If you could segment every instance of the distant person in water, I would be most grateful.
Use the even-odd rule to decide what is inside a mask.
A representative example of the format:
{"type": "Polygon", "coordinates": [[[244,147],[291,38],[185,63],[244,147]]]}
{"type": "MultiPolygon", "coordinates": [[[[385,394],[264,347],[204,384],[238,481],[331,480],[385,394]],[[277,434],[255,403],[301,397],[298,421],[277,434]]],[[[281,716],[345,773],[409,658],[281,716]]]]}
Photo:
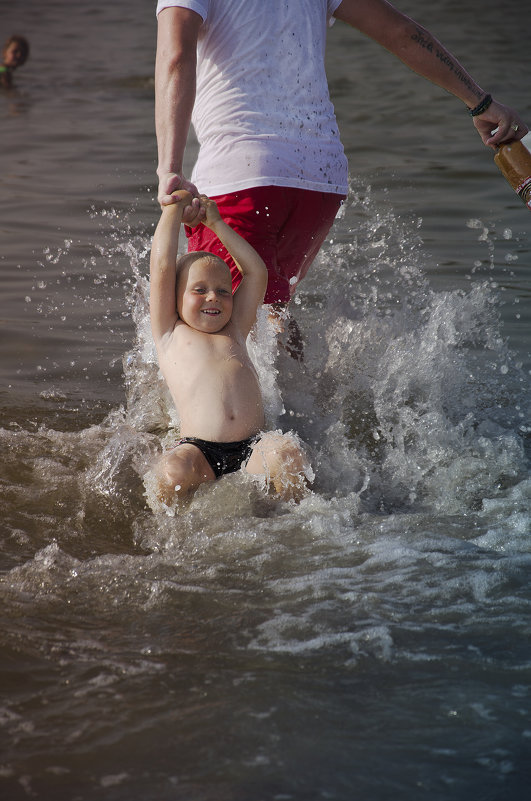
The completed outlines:
{"type": "Polygon", "coordinates": [[[195,199],[186,189],[174,192],[173,203],[164,206],[154,235],[151,254],[150,299],[151,326],[161,370],[179,413],[181,440],[161,457],[154,471],[158,481],[160,499],[169,505],[178,497],[185,497],[202,484],[243,468],[251,474],[264,476],[283,500],[299,500],[308,492],[306,477],[309,465],[294,433],[264,432],[264,407],[258,377],[247,351],[246,339],[255,322],[267,286],[267,267],[255,249],[222,220],[215,202],[204,196],[195,199]],[[182,222],[193,226],[201,222],[218,237],[233,259],[241,275],[239,286],[233,294],[230,268],[219,256],[205,251],[190,252],[177,259],[179,229],[182,222]]]}
{"type": "Polygon", "coordinates": [[[14,35],[9,37],[4,46],[2,53],[2,63],[0,66],[0,85],[4,88],[11,88],[13,84],[13,74],[14,70],[23,65],[26,61],[29,55],[29,43],[23,36],[14,35]]]}

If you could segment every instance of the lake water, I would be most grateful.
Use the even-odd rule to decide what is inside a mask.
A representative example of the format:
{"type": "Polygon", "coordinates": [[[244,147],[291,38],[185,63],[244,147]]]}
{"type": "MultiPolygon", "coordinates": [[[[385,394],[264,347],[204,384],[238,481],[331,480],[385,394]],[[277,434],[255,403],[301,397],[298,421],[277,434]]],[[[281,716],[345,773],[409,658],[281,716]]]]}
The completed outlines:
{"type": "MultiPolygon", "coordinates": [[[[172,517],[156,506],[141,477],[174,421],[158,379],[145,310],[150,239],[157,218],[153,113],[154,2],[0,2],[3,36],[20,31],[31,41],[31,58],[16,76],[17,92],[0,94],[1,442],[0,786],[3,798],[66,801],[421,801],[522,801],[531,783],[531,480],[529,476],[531,268],[529,212],[503,180],[460,103],[406,70],[379,47],[338,23],[330,31],[328,61],[330,84],[351,169],[349,201],[292,306],[305,338],[306,360],[301,366],[276,349],[262,326],[255,351],[271,424],[297,431],[311,448],[316,478],[313,494],[296,507],[267,498],[246,476],[235,474],[199,491],[188,507],[172,517]]],[[[439,36],[487,89],[531,120],[528,43],[531,15],[529,1],[473,3],[404,1],[400,6],[439,36]]]]}

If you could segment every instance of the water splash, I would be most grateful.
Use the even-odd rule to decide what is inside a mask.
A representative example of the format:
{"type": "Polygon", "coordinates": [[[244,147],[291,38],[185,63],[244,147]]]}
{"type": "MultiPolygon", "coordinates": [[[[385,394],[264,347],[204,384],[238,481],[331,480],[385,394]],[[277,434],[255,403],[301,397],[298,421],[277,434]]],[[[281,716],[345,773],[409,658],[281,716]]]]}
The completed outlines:
{"type": "MultiPolygon", "coordinates": [[[[124,214],[106,209],[105,224],[114,223],[107,246],[98,248],[109,273],[118,257],[129,264],[124,305],[134,324],[134,341],[123,357],[125,404],[88,430],[69,435],[42,429],[39,434],[7,432],[11,446],[19,455],[34,436],[26,462],[29,471],[41,470],[39,448],[56,449],[56,457],[47,458],[46,468],[60,496],[60,480],[73,454],[73,438],[82,458],[68,477],[71,500],[62,500],[76,523],[68,534],[68,523],[58,540],[72,538],[72,531],[95,531],[105,518],[125,520],[120,536],[133,537],[133,548],[171,548],[182,537],[200,540],[200,532],[213,535],[222,519],[228,541],[239,526],[240,515],[250,517],[249,532],[263,517],[286,516],[290,527],[318,528],[317,513],[342,503],[349,520],[362,514],[389,515],[423,514],[426,521],[452,515],[489,514],[489,503],[502,502],[528,475],[523,444],[527,433],[528,382],[501,335],[496,292],[487,280],[472,282],[469,290],[434,290],[425,273],[426,254],[418,234],[419,223],[399,221],[391,211],[375,207],[367,188],[354,188],[328,241],[297,294],[291,309],[304,337],[305,360],[298,363],[281,350],[263,311],[248,344],[262,383],[269,426],[294,431],[308,447],[315,478],[312,503],[304,503],[298,512],[281,504],[278,508],[244,476],[228,477],[198,492],[192,502],[171,521],[149,523],[143,480],[155,455],[177,438],[179,421],[159,371],[149,326],[147,273],[150,239],[144,230],[133,230],[124,214]],[[216,521],[204,513],[217,503],[216,521]]],[[[155,509],[154,491],[148,482],[148,498],[155,509]]],[[[31,486],[20,483],[21,502],[31,486]]],[[[94,298],[101,285],[94,283],[94,298]]]]}

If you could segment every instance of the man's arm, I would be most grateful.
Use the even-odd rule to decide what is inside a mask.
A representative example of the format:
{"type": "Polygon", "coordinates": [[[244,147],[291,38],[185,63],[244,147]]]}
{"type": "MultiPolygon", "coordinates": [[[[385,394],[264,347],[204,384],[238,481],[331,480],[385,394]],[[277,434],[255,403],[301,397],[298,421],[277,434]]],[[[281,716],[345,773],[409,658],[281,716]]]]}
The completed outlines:
{"type": "Polygon", "coordinates": [[[152,243],[150,262],[150,318],[152,331],[155,342],[158,346],[164,338],[172,332],[178,319],[176,307],[176,261],[177,257],[180,225],[184,214],[191,214],[191,207],[198,204],[197,200],[193,199],[190,193],[184,190],[180,190],[174,194],[171,204],[163,206],[162,213],[155,231],[152,243]]]}
{"type": "Polygon", "coordinates": [[[157,174],[159,178],[158,200],[161,205],[173,203],[172,193],[177,189],[187,189],[197,196],[197,188],[183,177],[183,159],[195,97],[196,81],[196,50],[198,34],[203,20],[196,12],[177,7],[170,7],[162,10],[158,17],[158,29],[155,74],[155,121],[158,150],[158,163],[157,174]]]}
{"type": "MultiPolygon", "coordinates": [[[[408,67],[460,99],[470,108],[475,108],[487,94],[456,59],[430,32],[395,8],[385,0],[343,0],[333,15],[356,28],[380,44],[404,62],[408,67]]],[[[522,138],[529,130],[516,111],[493,100],[488,109],[473,118],[474,124],[485,144],[494,147],[500,143],[522,138]],[[495,135],[490,134],[495,128],[499,128],[495,135]]]]}
{"type": "Polygon", "coordinates": [[[268,277],[266,265],[253,247],[227,224],[222,219],[214,201],[201,195],[201,206],[205,214],[204,224],[213,231],[230,254],[242,276],[242,280],[234,296],[232,320],[246,337],[256,320],[257,309],[262,302],[266,291],[268,277]]]}

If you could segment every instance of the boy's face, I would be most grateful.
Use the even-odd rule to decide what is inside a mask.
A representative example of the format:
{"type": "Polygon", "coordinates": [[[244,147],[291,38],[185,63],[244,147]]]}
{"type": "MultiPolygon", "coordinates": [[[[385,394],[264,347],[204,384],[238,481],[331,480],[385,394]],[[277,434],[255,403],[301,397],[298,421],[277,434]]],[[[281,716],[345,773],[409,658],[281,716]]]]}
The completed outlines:
{"type": "Polygon", "coordinates": [[[226,326],[230,320],[233,306],[232,287],[232,281],[229,268],[222,260],[215,256],[199,258],[181,272],[178,277],[177,294],[177,309],[179,316],[186,324],[195,329],[207,333],[216,333],[226,326]]]}
{"type": "Polygon", "coordinates": [[[3,52],[3,59],[4,65],[13,68],[13,69],[23,64],[25,60],[23,48],[16,42],[12,42],[3,52]]]}

